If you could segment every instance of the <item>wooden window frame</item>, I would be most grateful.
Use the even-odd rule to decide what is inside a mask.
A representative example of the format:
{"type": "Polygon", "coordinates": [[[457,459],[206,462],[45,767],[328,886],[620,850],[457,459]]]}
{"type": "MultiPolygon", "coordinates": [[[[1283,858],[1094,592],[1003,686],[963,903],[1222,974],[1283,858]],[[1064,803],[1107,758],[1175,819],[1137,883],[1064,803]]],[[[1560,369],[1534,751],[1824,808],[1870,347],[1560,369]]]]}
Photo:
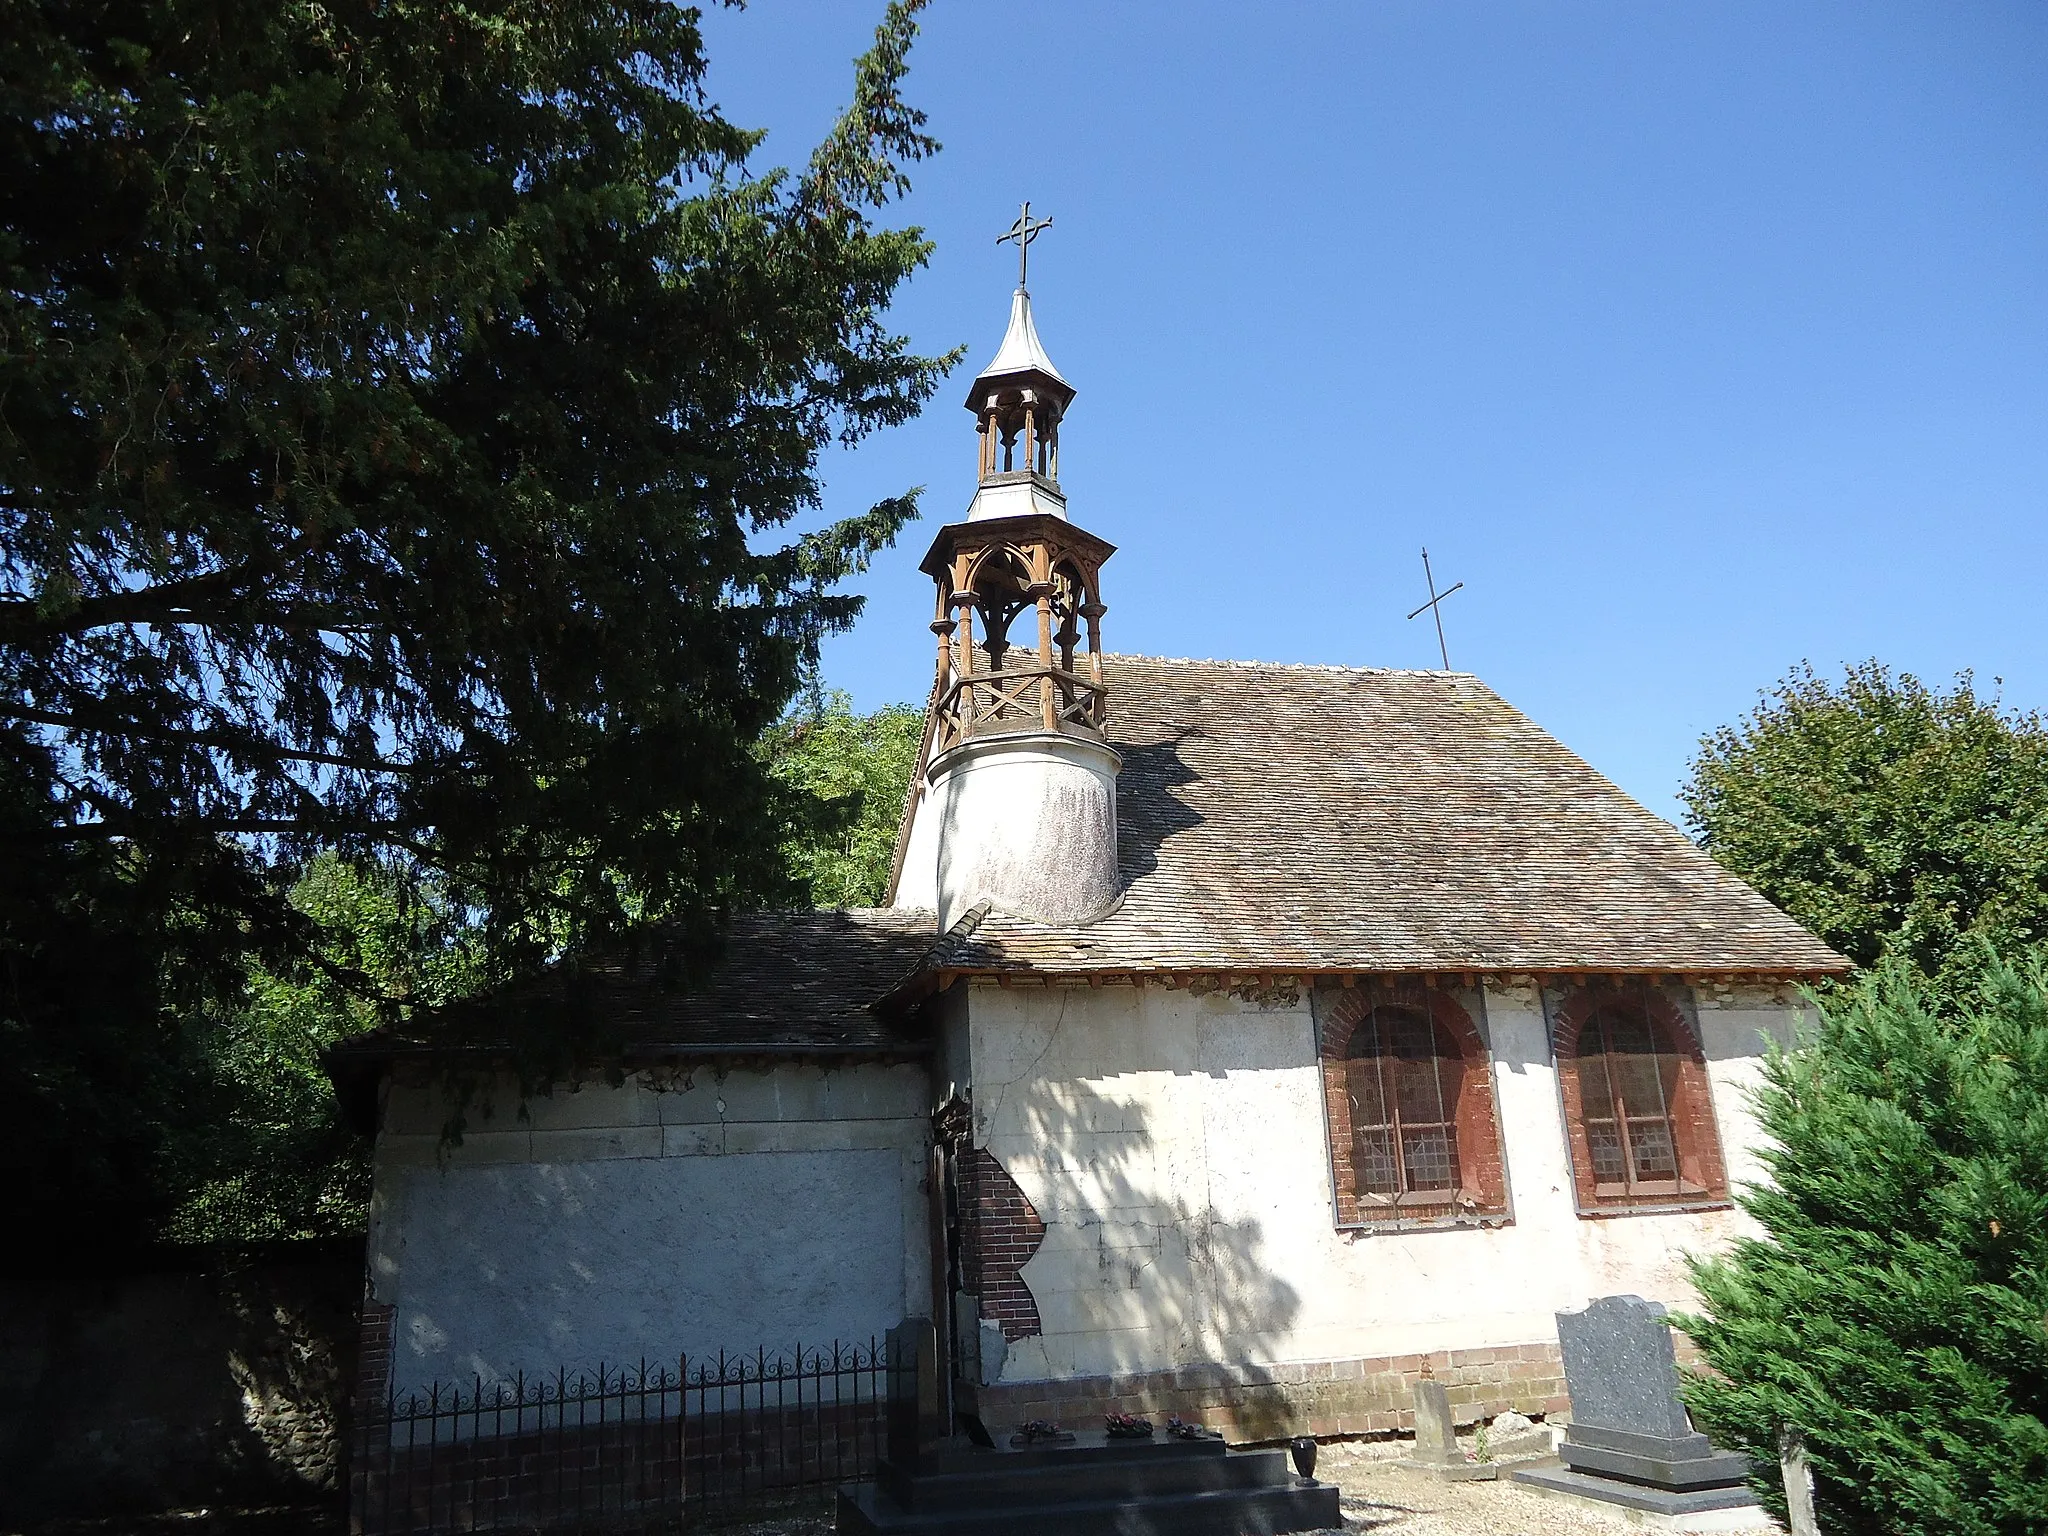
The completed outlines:
{"type": "Polygon", "coordinates": [[[1551,1017],[1553,1051],[1578,1210],[1583,1217],[1722,1208],[1731,1204],[1710,1078],[1696,1031],[1666,988],[1641,979],[1587,983],[1566,992],[1551,1017]],[[1658,1055],[1674,1060],[1673,1084],[1660,1116],[1627,1115],[1628,1104],[1614,1087],[1611,1069],[1605,1067],[1617,1113],[1617,1138],[1622,1144],[1622,1181],[1601,1181],[1596,1167],[1586,1113],[1581,1044],[1588,1026],[1608,1012],[1634,1012],[1648,1025],[1658,1055]],[[1663,1118],[1669,1124],[1677,1173],[1674,1179],[1636,1180],[1625,1121],[1663,1118]]]}
{"type": "Polygon", "coordinates": [[[1322,1014],[1319,1052],[1324,1090],[1328,1146],[1338,1227],[1352,1229],[1503,1224],[1511,1220],[1490,1055],[1468,1011],[1449,991],[1404,979],[1375,979],[1356,986],[1318,993],[1322,1014]],[[1453,1121],[1461,1185],[1456,1191],[1422,1193],[1388,1200],[1361,1193],[1358,1185],[1348,1072],[1352,1038],[1375,1007],[1411,1009],[1431,1021],[1457,1046],[1463,1068],[1453,1121]]]}

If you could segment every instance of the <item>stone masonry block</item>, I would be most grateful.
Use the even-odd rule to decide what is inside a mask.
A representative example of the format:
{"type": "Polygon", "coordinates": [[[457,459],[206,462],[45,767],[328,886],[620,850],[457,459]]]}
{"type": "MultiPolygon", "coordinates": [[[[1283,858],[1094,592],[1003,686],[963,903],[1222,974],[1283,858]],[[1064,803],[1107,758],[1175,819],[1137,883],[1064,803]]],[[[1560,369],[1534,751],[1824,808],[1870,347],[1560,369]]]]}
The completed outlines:
{"type": "Polygon", "coordinates": [[[657,1158],[662,1155],[663,1131],[659,1125],[581,1129],[537,1130],[530,1135],[531,1157],[536,1163],[561,1164],[620,1158],[657,1158]]]}

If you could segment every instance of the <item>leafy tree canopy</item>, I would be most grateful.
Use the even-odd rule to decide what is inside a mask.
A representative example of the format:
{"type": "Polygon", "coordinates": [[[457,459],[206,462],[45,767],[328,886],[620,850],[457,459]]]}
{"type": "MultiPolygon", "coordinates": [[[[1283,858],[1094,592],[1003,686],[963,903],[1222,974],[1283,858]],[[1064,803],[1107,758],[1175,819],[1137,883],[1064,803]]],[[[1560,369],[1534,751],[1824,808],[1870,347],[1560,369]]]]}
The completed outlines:
{"type": "Polygon", "coordinates": [[[1771,1186],[1750,1188],[1741,1201],[1769,1236],[1740,1241],[1729,1255],[1693,1265],[1705,1316],[1678,1320],[1716,1371],[1689,1379],[1688,1404],[1719,1443],[1758,1458],[1758,1495],[1785,1518],[1776,1464],[1780,1426],[1800,1431],[1813,1462],[1822,1529],[1844,1536],[2036,1536],[2048,1525],[2048,976],[1990,964],[1979,989],[1954,1016],[1937,1015],[1922,980],[1896,961],[1828,1000],[1819,1036],[1800,1051],[1771,1058],[1759,1101],[1771,1186]]]}
{"type": "Polygon", "coordinates": [[[383,864],[353,865],[330,854],[317,857],[291,891],[292,904],[317,926],[322,952],[287,968],[256,967],[239,993],[190,1012],[183,1023],[190,1079],[198,1099],[169,1126],[164,1155],[173,1199],[161,1229],[173,1241],[233,1242],[336,1235],[362,1229],[370,1187],[368,1144],[345,1122],[322,1060],[330,1045],[379,1023],[378,1009],[363,993],[431,1006],[465,996],[477,987],[483,967],[478,934],[434,892],[383,864]]]}
{"type": "Polygon", "coordinates": [[[2037,715],[2013,713],[1977,696],[1966,674],[1947,693],[1868,661],[1849,670],[1837,686],[1802,667],[1780,683],[1747,719],[1705,738],[1682,794],[1689,826],[1710,853],[1861,966],[1895,955],[1935,980],[1941,996],[1969,992],[1985,940],[2014,953],[2048,938],[2048,730],[2037,715]]]}
{"type": "Polygon", "coordinates": [[[906,705],[887,706],[867,715],[856,714],[846,693],[834,691],[813,696],[767,738],[765,746],[775,777],[799,793],[798,804],[811,812],[784,840],[784,855],[818,906],[876,906],[885,899],[891,875],[898,827],[921,742],[925,711],[906,705]]]}

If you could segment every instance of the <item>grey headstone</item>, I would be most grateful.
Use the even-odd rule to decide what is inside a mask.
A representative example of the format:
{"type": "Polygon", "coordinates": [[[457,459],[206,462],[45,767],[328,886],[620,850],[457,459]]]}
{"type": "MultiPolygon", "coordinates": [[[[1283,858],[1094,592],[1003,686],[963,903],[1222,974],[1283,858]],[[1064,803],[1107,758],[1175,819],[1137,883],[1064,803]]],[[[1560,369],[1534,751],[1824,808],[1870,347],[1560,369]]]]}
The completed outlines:
{"type": "Polygon", "coordinates": [[[1693,1430],[1680,1399],[1675,1350],[1663,1305],[1634,1296],[1601,1298],[1580,1309],[1556,1314],[1573,1419],[1558,1450],[1562,1468],[1528,1467],[1513,1473],[1516,1481],[1671,1517],[1754,1503],[1744,1483],[1749,1463],[1740,1455],[1716,1450],[1705,1436],[1693,1430]]]}
{"type": "Polygon", "coordinates": [[[946,1430],[940,1419],[936,1329],[929,1318],[909,1318],[885,1334],[886,1363],[888,1367],[887,1456],[900,1467],[915,1464],[923,1447],[940,1439],[946,1430]]]}
{"type": "Polygon", "coordinates": [[[1415,1444],[1413,1458],[1416,1462],[1448,1465],[1463,1462],[1464,1456],[1458,1445],[1446,1387],[1436,1380],[1420,1380],[1414,1386],[1415,1444]]]}
{"type": "Polygon", "coordinates": [[[1679,1375],[1665,1306],[1633,1295],[1600,1298],[1581,1309],[1556,1314],[1573,1425],[1673,1440],[1691,1435],[1691,1426],[1679,1397],[1679,1375]]]}

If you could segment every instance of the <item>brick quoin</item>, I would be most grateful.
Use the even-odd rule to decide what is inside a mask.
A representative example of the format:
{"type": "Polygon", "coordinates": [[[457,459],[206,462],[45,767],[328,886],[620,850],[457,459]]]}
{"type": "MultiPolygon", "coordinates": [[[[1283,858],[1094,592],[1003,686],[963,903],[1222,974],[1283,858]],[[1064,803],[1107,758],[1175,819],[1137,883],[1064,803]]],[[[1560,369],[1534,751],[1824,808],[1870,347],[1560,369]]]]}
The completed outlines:
{"type": "Polygon", "coordinates": [[[1701,1045],[1683,1013],[1660,986],[1625,987],[1617,980],[1600,980],[1568,992],[1552,1017],[1553,1045],[1580,1213],[1624,1211],[1637,1206],[1722,1205],[1730,1198],[1712,1102],[1711,1086],[1701,1045]],[[1600,1196],[1585,1129],[1578,1046],[1586,1021],[1604,1007],[1645,1008],[1659,1048],[1679,1058],[1674,1102],[1671,1107],[1681,1174],[1702,1189],[1691,1195],[1600,1196]]]}
{"type": "Polygon", "coordinates": [[[1463,1191],[1474,1201],[1458,1210],[1459,1217],[1501,1218],[1507,1214],[1506,1189],[1489,1055],[1469,1015],[1450,993],[1415,978],[1373,978],[1338,995],[1327,1011],[1320,1053],[1338,1224],[1355,1227],[1399,1220],[1438,1220],[1437,1207],[1403,1214],[1390,1207],[1361,1199],[1357,1190],[1350,1098],[1346,1076],[1349,1044],[1353,1035],[1373,1007],[1401,1007],[1421,1012],[1445,1030],[1460,1051],[1464,1069],[1454,1118],[1463,1191]]]}
{"type": "Polygon", "coordinates": [[[1046,1230],[1044,1222],[1008,1172],[987,1148],[969,1147],[961,1158],[960,1170],[963,1199],[963,1270],[967,1289],[978,1297],[981,1317],[998,1323],[1007,1343],[1039,1335],[1043,1328],[1035,1301],[1019,1271],[1041,1246],[1046,1230]]]}
{"type": "Polygon", "coordinates": [[[355,1399],[359,1414],[381,1414],[387,1405],[390,1388],[395,1314],[395,1307],[366,1299],[362,1308],[359,1324],[359,1345],[355,1399]]]}

